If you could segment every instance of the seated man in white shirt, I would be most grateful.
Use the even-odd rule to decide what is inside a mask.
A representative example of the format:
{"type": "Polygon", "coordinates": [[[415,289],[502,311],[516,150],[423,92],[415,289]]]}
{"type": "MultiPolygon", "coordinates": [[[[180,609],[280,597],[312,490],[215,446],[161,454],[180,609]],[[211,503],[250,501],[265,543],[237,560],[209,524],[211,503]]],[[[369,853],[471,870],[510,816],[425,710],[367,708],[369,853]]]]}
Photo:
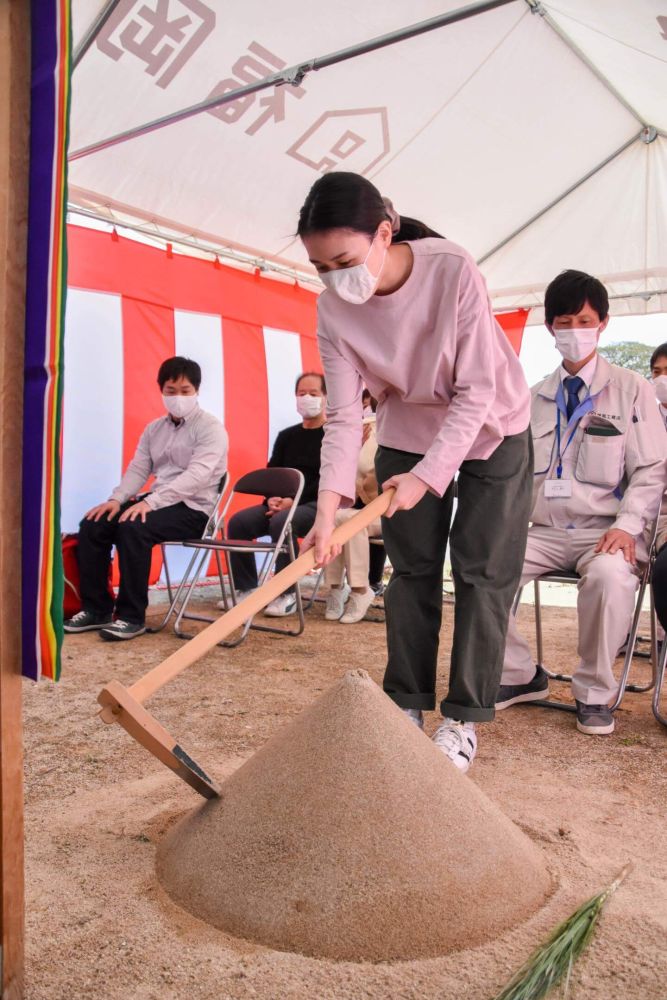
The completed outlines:
{"type": "MultiPolygon", "coordinates": [[[[535,448],[533,505],[521,586],[552,570],[574,570],[582,577],[578,585],[579,663],[574,667],[572,689],[576,702],[577,730],[590,736],[613,733],[614,721],[609,705],[618,690],[611,666],[627,633],[638,582],[636,563],[648,558],[642,532],[655,519],[665,484],[665,432],[650,382],[634,372],[612,365],[596,352],[598,339],[608,322],[608,295],[600,281],[582,272],[570,270],[563,272],[549,284],[545,296],[545,321],[564,360],[562,366],[532,389],[531,427],[535,448]]],[[[527,642],[521,637],[511,615],[497,709],[548,697],[547,673],[535,665],[527,642]]]]}
{"type": "Polygon", "coordinates": [[[78,550],[82,610],[64,623],[65,631],[71,633],[99,630],[105,640],[132,639],[144,633],[152,548],[160,542],[200,538],[214,505],[220,481],[227,467],[228,438],[225,428],[217,418],[198,407],[198,392],[201,381],[200,365],[186,357],[172,357],[161,364],[157,378],[167,415],[149,423],[141,435],[136,452],[121,481],[108,500],[90,509],[80,523],[78,550]],[[109,563],[113,544],[117,548],[120,570],[120,584],[115,606],[108,587],[109,563]],[[153,475],[155,480],[147,494],[138,499],[137,494],[153,475]]]}

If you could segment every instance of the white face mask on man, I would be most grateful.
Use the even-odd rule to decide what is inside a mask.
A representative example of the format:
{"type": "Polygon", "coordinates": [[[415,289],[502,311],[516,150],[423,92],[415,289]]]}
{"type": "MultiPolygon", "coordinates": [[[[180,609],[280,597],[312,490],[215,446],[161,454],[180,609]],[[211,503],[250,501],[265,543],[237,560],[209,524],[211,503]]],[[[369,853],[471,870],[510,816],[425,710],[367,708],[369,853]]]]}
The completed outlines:
{"type": "Polygon", "coordinates": [[[322,273],[319,276],[323,283],[342,299],[352,304],[362,304],[369,300],[374,293],[380,279],[385,263],[387,248],[384,247],[382,261],[377,275],[373,275],[368,266],[367,261],[373,248],[376,236],[374,236],[364,261],[360,264],[345,268],[336,269],[322,273]]]}
{"type": "Polygon", "coordinates": [[[322,397],[309,394],[305,394],[296,397],[296,407],[299,414],[303,419],[312,419],[320,415],[322,411],[322,405],[323,401],[322,397]]]}
{"type": "Polygon", "coordinates": [[[655,394],[658,400],[663,406],[667,407],[667,375],[661,375],[653,378],[653,382],[655,394]]]}
{"type": "Polygon", "coordinates": [[[556,329],[552,330],[554,336],[556,348],[564,359],[574,362],[578,362],[589,356],[597,347],[599,327],[591,327],[556,329]]]}
{"type": "Polygon", "coordinates": [[[162,395],[163,403],[167,411],[174,419],[179,420],[185,418],[192,413],[198,403],[198,397],[196,393],[191,395],[162,395]]]}

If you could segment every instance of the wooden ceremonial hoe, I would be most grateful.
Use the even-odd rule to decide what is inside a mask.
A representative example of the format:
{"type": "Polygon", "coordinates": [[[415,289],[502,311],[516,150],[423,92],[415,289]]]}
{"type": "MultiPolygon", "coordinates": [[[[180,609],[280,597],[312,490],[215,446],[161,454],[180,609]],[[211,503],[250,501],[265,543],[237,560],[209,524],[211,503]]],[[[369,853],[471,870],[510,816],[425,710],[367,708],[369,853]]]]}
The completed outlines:
{"type": "MultiPolygon", "coordinates": [[[[97,700],[102,706],[100,716],[105,723],[118,723],[138,742],[204,797],[213,798],[219,796],[219,788],[203,769],[190,757],[162,725],[143,707],[143,703],[160,688],[198,660],[312,569],[315,564],[314,549],[309,549],[249,596],[199,633],[170,656],[128,688],[113,679],[102,689],[97,700]]],[[[344,544],[385,512],[394,493],[392,488],[383,493],[347,521],[336,528],[331,536],[331,544],[344,544]]]]}

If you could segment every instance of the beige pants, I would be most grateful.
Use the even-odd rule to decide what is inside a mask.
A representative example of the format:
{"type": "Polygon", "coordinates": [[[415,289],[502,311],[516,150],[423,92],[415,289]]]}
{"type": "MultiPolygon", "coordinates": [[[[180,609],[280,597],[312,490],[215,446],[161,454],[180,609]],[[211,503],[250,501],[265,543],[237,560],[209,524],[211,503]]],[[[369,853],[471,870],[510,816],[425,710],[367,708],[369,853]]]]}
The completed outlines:
{"type": "MultiPolygon", "coordinates": [[[[360,532],[344,545],[341,554],[325,567],[325,581],[328,587],[342,585],[345,575],[349,586],[355,588],[368,587],[369,567],[369,537],[381,537],[381,523],[378,518],[367,528],[360,532]]],[[[359,511],[352,508],[337,510],[335,521],[336,527],[353,516],[359,511]]]]}
{"type": "MultiPolygon", "coordinates": [[[[595,554],[594,550],[605,528],[568,529],[534,526],[529,529],[527,547],[521,579],[521,587],[547,572],[558,570],[574,570],[579,574],[577,607],[578,615],[578,652],[580,659],[573,672],[572,692],[576,699],[587,704],[607,704],[615,697],[618,687],[612,669],[617,653],[627,634],[632,616],[638,580],[637,571],[624,558],[621,552],[610,555],[605,553],[595,554]]],[[[501,685],[527,684],[535,675],[535,663],[528,644],[518,632],[514,616],[510,616],[501,685]]],[[[647,554],[642,539],[637,539],[637,559],[646,562],[647,554]]]]}

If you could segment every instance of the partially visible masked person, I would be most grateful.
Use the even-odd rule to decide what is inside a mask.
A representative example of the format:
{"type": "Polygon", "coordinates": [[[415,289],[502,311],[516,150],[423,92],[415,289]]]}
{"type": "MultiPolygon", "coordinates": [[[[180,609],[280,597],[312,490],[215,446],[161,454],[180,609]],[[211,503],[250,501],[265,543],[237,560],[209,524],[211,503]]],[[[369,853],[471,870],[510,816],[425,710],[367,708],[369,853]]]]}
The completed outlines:
{"type": "MultiPolygon", "coordinates": [[[[659,641],[664,641],[664,633],[667,629],[667,492],[663,497],[656,538],[656,557],[652,574],[652,584],[656,613],[663,631],[659,641]]],[[[667,343],[662,343],[653,353],[651,360],[651,374],[654,390],[659,406],[659,411],[663,424],[667,431],[667,343]]],[[[667,449],[667,437],[664,445],[667,449]]]]}
{"type": "MultiPolygon", "coordinates": [[[[320,470],[320,456],[326,416],[326,384],[323,374],[307,372],[298,377],[295,387],[295,407],[302,421],[281,431],[276,437],[268,467],[296,468],[304,475],[305,485],[292,522],[295,551],[299,552],[297,539],[306,535],[313,526],[317,505],[320,470]]],[[[266,497],[263,504],[250,507],[236,513],[229,522],[228,537],[237,540],[249,540],[268,535],[275,542],[279,537],[294,501],[288,497],[266,497]]],[[[253,553],[235,553],[229,556],[238,600],[243,599],[258,586],[257,565],[253,553]]],[[[267,606],[264,613],[270,617],[281,617],[297,613],[296,590],[290,588],[267,606]]],[[[288,556],[282,553],[276,561],[276,572],[282,569],[288,564],[288,556]]],[[[224,608],[224,603],[220,602],[219,607],[224,608]]]]}

